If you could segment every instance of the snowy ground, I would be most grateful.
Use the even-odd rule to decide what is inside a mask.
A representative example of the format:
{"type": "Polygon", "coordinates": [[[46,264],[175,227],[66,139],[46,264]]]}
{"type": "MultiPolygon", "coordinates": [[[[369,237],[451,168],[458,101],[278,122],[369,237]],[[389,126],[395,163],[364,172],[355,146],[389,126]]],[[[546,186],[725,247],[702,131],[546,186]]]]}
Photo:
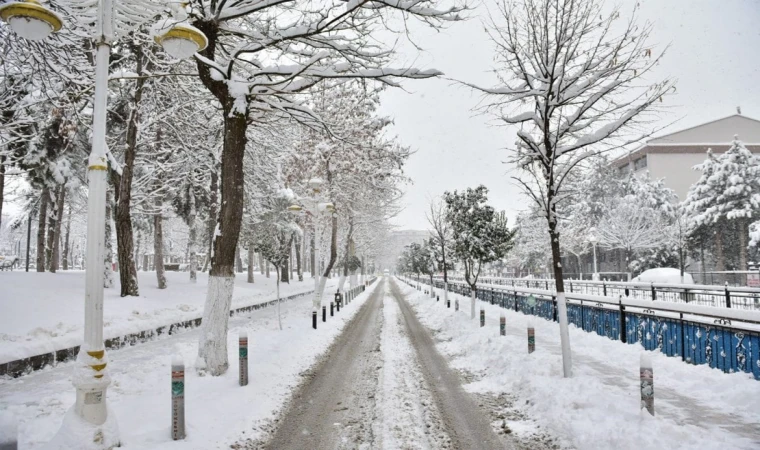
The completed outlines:
{"type": "Polygon", "coordinates": [[[547,433],[564,447],[582,449],[760,449],[760,384],[747,374],[728,374],[702,366],[693,366],[655,352],[649,352],[654,364],[656,418],[640,412],[638,376],[641,347],[621,343],[570,327],[574,376],[570,379],[562,379],[558,327],[555,323],[509,311],[481,302],[486,312],[486,326],[480,329],[478,320],[469,320],[469,298],[451,294],[452,307],[448,310],[443,301],[438,302],[403,284],[407,298],[413,305],[422,323],[436,334],[439,350],[450,358],[453,366],[468,374],[472,382],[465,387],[468,391],[490,397],[494,406],[505,419],[504,423],[516,436],[526,438],[547,433]],[[527,325],[529,321],[535,326],[536,352],[527,354],[527,325]],[[499,315],[505,311],[507,322],[507,337],[499,337],[499,315]],[[460,299],[460,312],[454,313],[454,298],[460,299]]]}
{"type": "MultiPolygon", "coordinates": [[[[6,362],[74,346],[81,344],[84,322],[84,271],[60,271],[56,274],[14,271],[0,272],[0,363],[6,362]]],[[[104,334],[106,339],[202,316],[208,277],[207,273],[198,273],[198,283],[191,283],[187,272],[167,272],[168,289],[158,290],[155,272],[138,272],[140,297],[119,297],[118,280],[115,288],[105,289],[104,308],[104,334]]],[[[275,299],[275,276],[268,278],[256,272],[254,284],[247,283],[247,274],[243,273],[237,276],[232,306],[239,307],[275,299]]],[[[313,280],[306,275],[303,282],[294,281],[281,285],[281,296],[313,290],[313,280]]]]}
{"type": "MultiPolygon", "coordinates": [[[[109,352],[111,376],[114,380],[108,391],[109,404],[117,418],[121,433],[123,449],[202,449],[229,448],[242,438],[256,438],[271,427],[271,421],[301,380],[301,376],[329,346],[374,288],[375,284],[324,325],[321,321],[318,330],[311,330],[311,297],[304,297],[282,304],[283,331],[277,329],[276,307],[258,310],[231,319],[228,340],[230,370],[222,377],[198,377],[193,368],[198,345],[198,329],[164,339],[109,352]],[[170,440],[170,364],[173,355],[180,355],[186,363],[186,414],[187,440],[174,442],[170,440]],[[237,337],[242,330],[247,331],[249,342],[249,386],[238,387],[237,358],[237,337]]],[[[71,384],[72,363],[66,363],[16,379],[0,379],[0,425],[17,420],[21,450],[41,448],[56,432],[67,409],[74,403],[75,391],[71,384]]]]}

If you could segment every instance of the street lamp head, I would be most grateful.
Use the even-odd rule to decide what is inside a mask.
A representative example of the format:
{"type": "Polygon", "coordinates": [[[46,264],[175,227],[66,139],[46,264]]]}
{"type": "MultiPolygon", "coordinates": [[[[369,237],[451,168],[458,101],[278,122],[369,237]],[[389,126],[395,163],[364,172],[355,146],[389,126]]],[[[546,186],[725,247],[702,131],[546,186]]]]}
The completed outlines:
{"type": "Polygon", "coordinates": [[[165,33],[155,37],[155,41],[164,48],[165,51],[172,57],[176,59],[185,59],[193,56],[196,52],[201,51],[207,47],[208,42],[206,36],[199,29],[188,24],[181,23],[173,26],[165,33]]]}
{"type": "Polygon", "coordinates": [[[596,233],[596,229],[592,227],[589,231],[589,235],[588,240],[591,244],[594,244],[598,243],[599,240],[596,233]]]}
{"type": "Polygon", "coordinates": [[[12,30],[18,35],[28,40],[37,41],[47,38],[52,32],[56,32],[60,30],[63,23],[61,17],[42,5],[36,0],[25,0],[21,2],[13,2],[0,6],[0,18],[7,22],[12,30]]]}

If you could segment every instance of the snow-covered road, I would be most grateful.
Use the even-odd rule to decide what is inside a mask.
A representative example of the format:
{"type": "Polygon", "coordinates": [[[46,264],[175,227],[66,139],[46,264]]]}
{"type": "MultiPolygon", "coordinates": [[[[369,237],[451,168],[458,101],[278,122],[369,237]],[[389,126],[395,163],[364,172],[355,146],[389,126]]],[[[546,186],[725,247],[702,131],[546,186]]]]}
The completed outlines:
{"type": "MultiPolygon", "coordinates": [[[[428,332],[422,327],[393,280],[385,279],[335,343],[330,351],[295,395],[278,428],[270,440],[264,444],[266,448],[282,450],[293,449],[494,449],[513,448],[512,443],[494,433],[486,412],[480,409],[473,397],[462,389],[459,374],[448,367],[446,360],[437,352],[428,332]]],[[[252,443],[251,448],[257,448],[262,443],[252,443]]]]}

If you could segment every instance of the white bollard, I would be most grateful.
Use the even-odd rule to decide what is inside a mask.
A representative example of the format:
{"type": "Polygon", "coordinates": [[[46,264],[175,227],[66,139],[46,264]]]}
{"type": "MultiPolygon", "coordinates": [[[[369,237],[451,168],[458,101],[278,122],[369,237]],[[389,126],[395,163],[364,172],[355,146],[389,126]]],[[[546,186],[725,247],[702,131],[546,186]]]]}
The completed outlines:
{"type": "Polygon", "coordinates": [[[640,380],[641,402],[641,408],[645,408],[653,416],[655,415],[654,404],[654,394],[653,371],[652,363],[650,358],[647,354],[642,352],[640,358],[640,380]]]}
{"type": "Polygon", "coordinates": [[[180,440],[185,438],[185,411],[184,392],[185,384],[184,375],[185,371],[184,364],[180,356],[176,356],[172,359],[171,372],[171,388],[172,410],[172,440],[180,440]]]}

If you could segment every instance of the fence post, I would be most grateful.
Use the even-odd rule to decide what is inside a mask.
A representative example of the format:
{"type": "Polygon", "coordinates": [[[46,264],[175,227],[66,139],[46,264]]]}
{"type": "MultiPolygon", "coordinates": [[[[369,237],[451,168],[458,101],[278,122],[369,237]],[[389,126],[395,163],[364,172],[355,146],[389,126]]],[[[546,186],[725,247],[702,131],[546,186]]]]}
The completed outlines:
{"type": "Polygon", "coordinates": [[[244,386],[248,385],[248,340],[246,331],[241,331],[239,335],[239,385],[244,386]]]}
{"type": "Polygon", "coordinates": [[[515,312],[518,312],[518,304],[517,293],[515,289],[514,294],[514,308],[515,312]]]}
{"type": "Polygon", "coordinates": [[[651,289],[652,301],[655,301],[656,299],[656,291],[654,287],[653,282],[651,284],[651,289]]]}
{"type": "Polygon", "coordinates": [[[176,440],[185,439],[185,434],[184,381],[184,363],[179,356],[175,356],[172,361],[171,370],[171,389],[172,411],[172,439],[176,440]]]}
{"type": "Polygon", "coordinates": [[[683,319],[683,313],[679,313],[680,321],[680,331],[681,351],[682,361],[686,361],[685,354],[686,347],[685,342],[685,325],[683,319]]]}
{"type": "Polygon", "coordinates": [[[654,404],[653,370],[651,360],[647,354],[642,351],[640,359],[640,379],[641,401],[641,408],[645,408],[653,416],[655,415],[654,404]]]}
{"type": "Polygon", "coordinates": [[[603,280],[603,295],[606,296],[607,294],[606,284],[603,280]]]}
{"type": "Polygon", "coordinates": [[[619,324],[620,330],[620,341],[625,344],[627,341],[626,316],[624,303],[623,305],[622,300],[622,296],[619,296],[619,312],[620,320],[619,324]]]}
{"type": "Polygon", "coordinates": [[[506,320],[504,312],[503,311],[500,315],[500,335],[505,337],[506,333],[506,320]]]}
{"type": "Polygon", "coordinates": [[[554,296],[552,296],[553,312],[553,321],[558,322],[558,311],[556,297],[554,296]]]}
{"type": "Polygon", "coordinates": [[[727,308],[731,308],[731,299],[727,281],[726,280],[725,289],[725,294],[726,306],[727,308]]]}

